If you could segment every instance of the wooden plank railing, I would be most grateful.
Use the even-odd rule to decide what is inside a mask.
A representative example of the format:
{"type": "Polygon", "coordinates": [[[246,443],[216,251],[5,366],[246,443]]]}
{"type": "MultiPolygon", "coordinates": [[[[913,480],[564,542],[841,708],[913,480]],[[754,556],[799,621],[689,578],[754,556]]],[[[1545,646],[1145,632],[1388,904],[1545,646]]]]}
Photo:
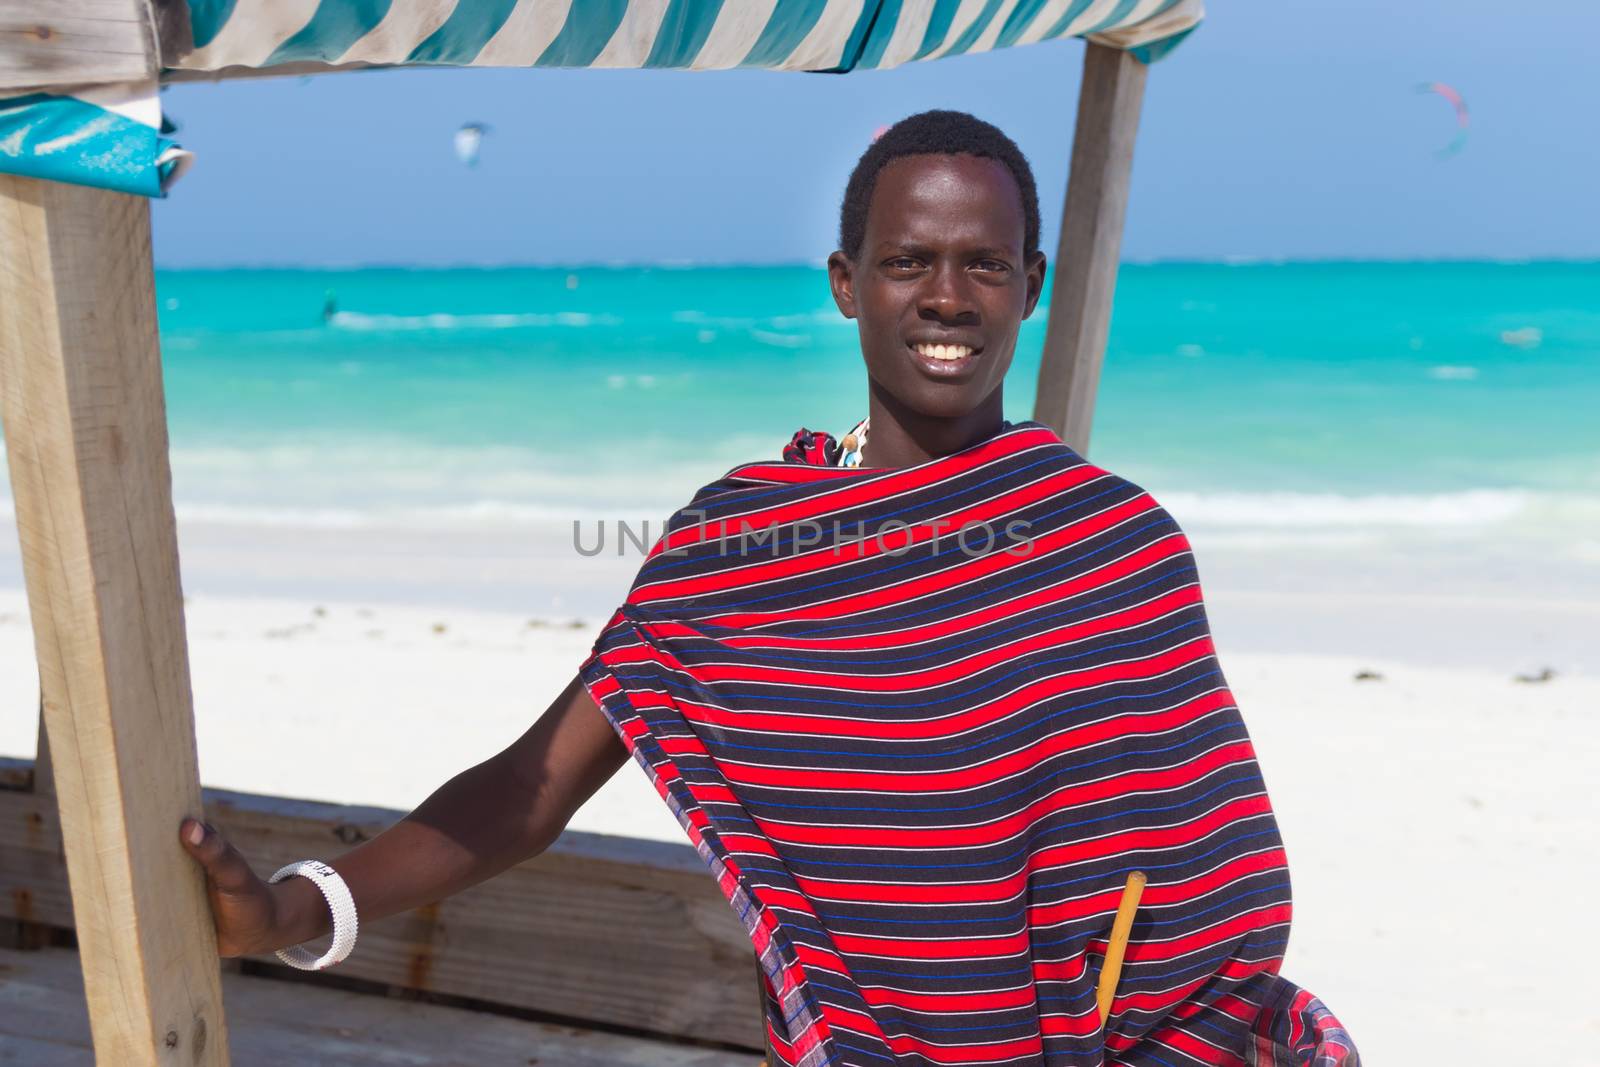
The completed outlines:
{"type": "MultiPolygon", "coordinates": [[[[444,993],[585,1022],[757,1049],[762,1039],[749,940],[690,845],[568,831],[545,853],[445,902],[363,926],[356,951],[333,972],[404,988],[444,993]]],[[[298,858],[333,856],[403,816],[397,811],[206,789],[203,796],[207,818],[235,843],[261,874],[298,858]]],[[[0,758],[0,917],[69,928],[72,910],[54,798],[32,790],[33,762],[0,758]]]]}

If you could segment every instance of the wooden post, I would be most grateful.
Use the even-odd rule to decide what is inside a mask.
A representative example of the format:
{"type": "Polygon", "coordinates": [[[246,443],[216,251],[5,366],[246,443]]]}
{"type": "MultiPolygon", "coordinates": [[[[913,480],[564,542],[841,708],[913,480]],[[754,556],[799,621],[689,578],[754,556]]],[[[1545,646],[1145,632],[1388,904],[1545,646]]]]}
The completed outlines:
{"type": "Polygon", "coordinates": [[[0,5],[0,88],[21,88],[129,81],[155,77],[158,72],[155,27],[150,0],[29,0],[25,3],[0,5]]]}
{"type": "Polygon", "coordinates": [[[1133,153],[1147,66],[1123,50],[1088,42],[1085,56],[1068,184],[1054,266],[1046,339],[1041,362],[1033,419],[1054,429],[1068,445],[1083,454],[1087,449],[1116,280],[1133,153]]]}
{"type": "Polygon", "coordinates": [[[180,818],[202,813],[174,522],[152,271],[148,201],[119,193],[0,175],[0,401],[43,693],[44,715],[97,1061],[119,1067],[226,1065],[227,1047],[215,942],[201,874],[177,843],[180,818]]]}

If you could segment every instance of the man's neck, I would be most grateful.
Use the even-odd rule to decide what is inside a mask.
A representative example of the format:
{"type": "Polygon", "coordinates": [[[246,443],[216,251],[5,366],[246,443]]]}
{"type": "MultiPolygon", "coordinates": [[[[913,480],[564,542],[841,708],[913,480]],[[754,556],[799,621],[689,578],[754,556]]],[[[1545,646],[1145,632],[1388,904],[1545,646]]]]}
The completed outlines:
{"type": "Polygon", "coordinates": [[[915,465],[954,453],[993,436],[1004,425],[1002,395],[999,387],[973,411],[961,416],[946,418],[930,417],[910,410],[873,385],[870,390],[869,403],[870,430],[862,458],[862,466],[881,468],[899,468],[915,465]]]}

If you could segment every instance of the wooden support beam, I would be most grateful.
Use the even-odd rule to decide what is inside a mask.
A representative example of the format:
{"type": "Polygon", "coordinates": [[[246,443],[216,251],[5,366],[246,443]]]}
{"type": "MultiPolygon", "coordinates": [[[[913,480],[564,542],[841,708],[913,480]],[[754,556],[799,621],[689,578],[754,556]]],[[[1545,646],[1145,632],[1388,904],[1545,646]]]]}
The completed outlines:
{"type": "Polygon", "coordinates": [[[127,81],[153,77],[158,73],[157,31],[150,0],[28,0],[22,3],[0,4],[0,89],[27,88],[127,81]]]}
{"type": "Polygon", "coordinates": [[[1146,65],[1120,49],[1089,42],[1086,49],[1067,190],[1053,273],[1046,338],[1039,375],[1033,419],[1054,429],[1068,445],[1082,454],[1087,451],[1101,366],[1109,328],[1135,140],[1146,75],[1146,65]]]}
{"type": "Polygon", "coordinates": [[[152,274],[148,200],[101,190],[0,175],[0,400],[42,689],[45,723],[97,1058],[120,1067],[226,1065],[228,1057],[214,935],[201,873],[180,848],[175,831],[182,816],[201,811],[152,274]]]}

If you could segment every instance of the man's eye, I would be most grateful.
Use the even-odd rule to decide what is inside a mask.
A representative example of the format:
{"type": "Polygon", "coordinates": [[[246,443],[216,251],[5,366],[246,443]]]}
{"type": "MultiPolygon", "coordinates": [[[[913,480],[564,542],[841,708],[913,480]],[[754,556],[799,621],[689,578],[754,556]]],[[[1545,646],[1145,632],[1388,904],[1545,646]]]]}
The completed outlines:
{"type": "Polygon", "coordinates": [[[888,261],[888,266],[895,269],[914,269],[919,265],[917,261],[908,257],[897,257],[888,261]]]}
{"type": "Polygon", "coordinates": [[[1004,271],[1009,270],[1009,265],[1000,261],[989,259],[977,261],[976,267],[988,271],[1004,271]]]}

